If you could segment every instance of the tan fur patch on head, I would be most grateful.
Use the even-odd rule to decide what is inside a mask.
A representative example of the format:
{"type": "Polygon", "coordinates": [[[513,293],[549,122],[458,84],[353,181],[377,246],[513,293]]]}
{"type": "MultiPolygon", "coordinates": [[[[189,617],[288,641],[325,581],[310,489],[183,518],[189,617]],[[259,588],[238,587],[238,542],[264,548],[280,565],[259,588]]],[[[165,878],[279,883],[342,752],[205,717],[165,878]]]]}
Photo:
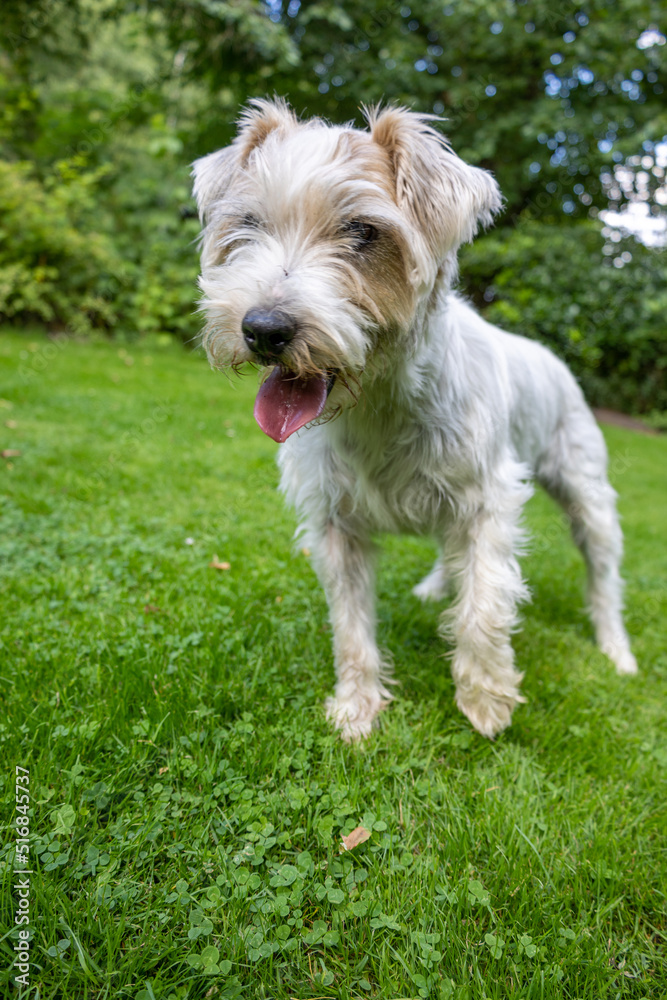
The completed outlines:
{"type": "Polygon", "coordinates": [[[503,204],[497,184],[490,173],[465,163],[452,150],[446,138],[434,129],[430,122],[441,120],[436,116],[416,114],[402,107],[364,108],[373,140],[385,153],[393,171],[395,182],[395,195],[398,205],[406,210],[427,239],[431,252],[438,258],[473,238],[479,224],[488,225],[503,204]]]}
{"type": "Polygon", "coordinates": [[[351,176],[357,175],[360,180],[372,183],[382,190],[394,201],[395,195],[395,183],[392,165],[369,133],[349,129],[341,133],[338,144],[337,155],[346,161],[350,171],[351,176]]]}
{"type": "Polygon", "coordinates": [[[373,141],[383,149],[388,159],[395,178],[396,195],[399,205],[411,198],[412,186],[410,175],[414,168],[415,159],[420,160],[437,150],[438,146],[448,148],[445,138],[438,133],[427,124],[428,120],[436,116],[420,116],[403,108],[389,107],[382,108],[378,107],[364,109],[373,141]]]}
{"type": "Polygon", "coordinates": [[[406,159],[408,152],[408,144],[421,133],[422,119],[403,108],[389,107],[382,108],[378,107],[365,109],[365,115],[368,122],[373,140],[387,152],[395,175],[404,172],[407,166],[406,159]]]}
{"type": "Polygon", "coordinates": [[[415,289],[408,277],[406,261],[400,248],[389,232],[384,232],[369,249],[368,253],[356,255],[345,263],[347,296],[371,318],[383,337],[388,331],[407,327],[415,307],[415,289]]]}
{"type": "Polygon", "coordinates": [[[239,119],[239,133],[235,141],[240,153],[241,161],[245,164],[253,150],[264,143],[269,134],[277,130],[285,130],[297,126],[299,120],[284,99],[277,97],[273,100],[259,99],[252,99],[242,113],[239,119]]]}

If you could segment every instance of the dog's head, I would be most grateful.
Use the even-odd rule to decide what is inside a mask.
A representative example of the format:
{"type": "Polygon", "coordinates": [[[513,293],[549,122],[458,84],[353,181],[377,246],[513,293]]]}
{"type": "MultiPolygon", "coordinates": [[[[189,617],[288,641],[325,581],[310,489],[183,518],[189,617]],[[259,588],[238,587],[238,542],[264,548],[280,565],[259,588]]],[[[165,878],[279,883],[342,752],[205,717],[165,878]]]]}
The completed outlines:
{"type": "Polygon", "coordinates": [[[426,304],[440,274],[453,274],[456,249],[475,234],[479,223],[488,224],[501,205],[500,191],[490,173],[463,163],[429,123],[430,117],[391,107],[366,111],[368,130],[329,125],[318,119],[299,121],[285,102],[256,100],[242,115],[238,134],[230,146],[195,162],[194,189],[203,226],[201,287],[207,320],[203,341],[212,364],[222,366],[253,362],[273,369],[258,393],[255,415],[264,432],[281,442],[308,422],[345,404],[364,380],[385,369],[415,325],[421,307],[426,304]]]}

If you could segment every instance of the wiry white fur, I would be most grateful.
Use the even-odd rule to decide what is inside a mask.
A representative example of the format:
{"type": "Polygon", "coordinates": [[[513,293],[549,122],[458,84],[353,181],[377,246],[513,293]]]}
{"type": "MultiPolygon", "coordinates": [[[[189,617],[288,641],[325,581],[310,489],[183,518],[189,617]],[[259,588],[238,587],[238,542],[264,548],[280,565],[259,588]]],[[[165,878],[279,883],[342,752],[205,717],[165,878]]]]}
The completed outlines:
{"type": "Polygon", "coordinates": [[[414,591],[422,598],[439,598],[452,583],[458,596],[443,616],[442,632],[454,642],[452,666],[457,704],[481,733],[491,737],[508,725],[514,706],[522,700],[510,637],[517,621],[516,606],[528,596],[517,561],[522,542],[520,515],[534,477],[565,507],[588,567],[591,614],[600,646],[623,674],[637,671],[623,624],[619,567],[622,543],[613,490],[606,479],[606,446],[580,390],[566,367],[542,346],[489,325],[449,289],[456,273],[455,250],[501,207],[497,186],[489,174],[464,164],[423,118],[400,109],[368,112],[370,134],[318,122],[299,123],[285,105],[259,101],[247,113],[235,145],[196,164],[196,191],[205,224],[201,282],[208,319],[207,348],[214,364],[252,360],[241,334],[240,323],[248,308],[279,305],[298,319],[299,333],[281,361],[296,372],[333,371],[339,374],[326,411],[336,418],[301,429],[280,448],[281,486],[302,517],[301,529],[329,603],[338,681],[327,712],[347,738],[365,736],[390,696],[385,665],[375,641],[372,535],[379,532],[410,532],[433,536],[443,549],[433,570],[414,591]],[[365,261],[355,259],[339,226],[351,217],[367,220],[387,235],[365,261]],[[262,222],[247,228],[248,214],[262,222]]]}

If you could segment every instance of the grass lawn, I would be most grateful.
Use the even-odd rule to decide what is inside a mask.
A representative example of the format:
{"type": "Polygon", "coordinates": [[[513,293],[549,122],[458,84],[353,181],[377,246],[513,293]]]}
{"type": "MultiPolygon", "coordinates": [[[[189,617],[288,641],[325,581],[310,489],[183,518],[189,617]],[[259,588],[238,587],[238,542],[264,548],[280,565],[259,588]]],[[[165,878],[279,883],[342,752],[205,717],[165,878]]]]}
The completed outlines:
{"type": "Polygon", "coordinates": [[[400,686],[378,732],[363,747],[343,745],[324,721],[322,702],[334,683],[324,598],[303,553],[292,555],[293,516],[276,491],[275,446],[252,421],[253,377],[233,383],[210,371],[202,357],[168,344],[53,343],[4,332],[0,337],[0,448],[20,451],[1,460],[0,666],[3,822],[2,983],[9,984],[15,943],[15,767],[30,770],[30,993],[41,1000],[233,998],[539,998],[664,1000],[667,994],[665,955],[667,706],[667,438],[649,438],[616,428],[606,431],[626,536],[627,619],[641,676],[621,679],[595,647],[583,604],[583,564],[554,505],[540,494],[528,506],[534,545],[523,564],[534,595],[515,643],[528,703],[517,710],[513,727],[492,743],[477,735],[455,708],[445,651],[436,634],[438,607],[420,605],[409,589],[430,566],[434,550],[423,540],[385,539],[379,577],[380,643],[392,653],[400,686]],[[373,833],[368,841],[341,855],[339,837],[361,824],[373,833]]]}

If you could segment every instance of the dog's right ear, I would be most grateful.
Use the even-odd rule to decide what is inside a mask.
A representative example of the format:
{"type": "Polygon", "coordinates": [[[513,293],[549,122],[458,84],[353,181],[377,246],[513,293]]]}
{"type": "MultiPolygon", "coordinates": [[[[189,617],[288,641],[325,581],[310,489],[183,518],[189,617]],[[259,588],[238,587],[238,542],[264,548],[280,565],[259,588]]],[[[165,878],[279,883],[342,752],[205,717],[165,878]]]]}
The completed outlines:
{"type": "Polygon", "coordinates": [[[239,158],[238,150],[233,145],[194,161],[192,168],[192,173],[194,180],[193,193],[197,203],[200,221],[205,224],[207,209],[221,198],[229,186],[238,168],[239,158]]]}
{"type": "Polygon", "coordinates": [[[238,122],[239,130],[230,146],[195,161],[193,165],[194,188],[193,192],[197,202],[200,219],[204,223],[206,211],[210,206],[221,199],[232,182],[236,173],[246,165],[253,151],[262,145],[270,134],[277,130],[283,131],[297,124],[297,118],[284,99],[276,97],[272,100],[262,99],[252,99],[240,115],[238,122]]]}

